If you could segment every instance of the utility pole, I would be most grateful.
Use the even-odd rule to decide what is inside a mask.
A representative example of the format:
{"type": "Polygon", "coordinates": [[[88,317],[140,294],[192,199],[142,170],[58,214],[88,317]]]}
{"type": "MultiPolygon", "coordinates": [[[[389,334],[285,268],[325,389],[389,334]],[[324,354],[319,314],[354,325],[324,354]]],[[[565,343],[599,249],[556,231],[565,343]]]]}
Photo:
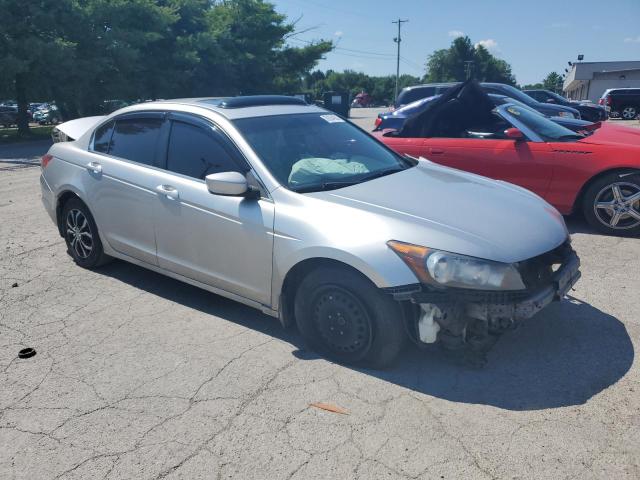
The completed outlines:
{"type": "Polygon", "coordinates": [[[394,102],[398,95],[399,77],[399,73],[400,53],[401,33],[401,27],[402,23],[408,22],[410,20],[401,20],[399,17],[397,21],[393,21],[391,22],[398,25],[398,35],[394,40],[397,44],[397,59],[396,78],[395,87],[394,102]]]}

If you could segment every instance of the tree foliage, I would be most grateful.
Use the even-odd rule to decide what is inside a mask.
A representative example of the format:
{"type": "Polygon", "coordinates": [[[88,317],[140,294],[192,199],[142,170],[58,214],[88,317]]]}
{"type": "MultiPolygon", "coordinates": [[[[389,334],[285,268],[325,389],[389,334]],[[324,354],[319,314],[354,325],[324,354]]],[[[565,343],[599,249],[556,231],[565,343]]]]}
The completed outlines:
{"type": "Polygon", "coordinates": [[[332,49],[332,42],[320,41],[298,48],[286,45],[286,37],[294,33],[294,26],[266,0],[42,0],[33,3],[19,0],[0,0],[3,20],[0,24],[0,97],[17,98],[21,111],[26,111],[26,102],[44,98],[55,100],[65,118],[99,113],[102,101],[112,99],[137,100],[191,96],[221,96],[241,94],[291,92],[301,88],[303,76],[315,66],[322,55],[332,49]]]}
{"type": "Polygon", "coordinates": [[[510,65],[505,61],[494,56],[482,45],[473,45],[469,37],[465,36],[456,38],[448,49],[435,50],[429,57],[427,63],[427,73],[423,79],[427,82],[440,82],[463,81],[471,76],[479,81],[496,82],[514,85],[515,81],[510,65]]]}
{"type": "Polygon", "coordinates": [[[528,84],[521,87],[524,89],[546,89],[558,93],[562,93],[563,77],[555,71],[549,73],[542,81],[534,84],[528,84]]]}

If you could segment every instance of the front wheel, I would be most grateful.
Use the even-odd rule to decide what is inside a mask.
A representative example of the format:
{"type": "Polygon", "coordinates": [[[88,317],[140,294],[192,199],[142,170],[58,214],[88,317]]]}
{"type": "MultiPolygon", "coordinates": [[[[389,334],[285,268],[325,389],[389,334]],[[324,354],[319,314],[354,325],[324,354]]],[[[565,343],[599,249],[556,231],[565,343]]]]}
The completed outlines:
{"type": "Polygon", "coordinates": [[[359,273],[346,268],[332,267],[323,267],[309,273],[300,284],[295,299],[295,316],[300,333],[311,348],[328,357],[341,363],[362,365],[374,368],[383,368],[390,365],[402,350],[406,337],[403,324],[403,314],[399,304],[390,296],[383,293],[367,279],[359,273]]]}
{"type": "Polygon", "coordinates": [[[640,234],[640,173],[614,173],[607,175],[596,181],[585,192],[583,204],[583,210],[586,220],[595,228],[604,233],[615,235],[633,236],[640,234]]]}

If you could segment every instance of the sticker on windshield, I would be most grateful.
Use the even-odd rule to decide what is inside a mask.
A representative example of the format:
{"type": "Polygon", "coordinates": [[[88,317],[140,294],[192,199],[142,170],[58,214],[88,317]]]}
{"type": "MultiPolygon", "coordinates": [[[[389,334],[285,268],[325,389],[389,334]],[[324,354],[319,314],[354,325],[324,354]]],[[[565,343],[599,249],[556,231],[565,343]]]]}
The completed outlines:
{"type": "Polygon", "coordinates": [[[507,110],[510,113],[514,115],[518,116],[520,115],[520,111],[519,111],[514,107],[508,107],[507,110]]]}
{"type": "Polygon", "coordinates": [[[345,121],[336,115],[330,114],[326,114],[328,115],[321,115],[321,119],[322,118],[329,123],[340,123],[345,121]]]}

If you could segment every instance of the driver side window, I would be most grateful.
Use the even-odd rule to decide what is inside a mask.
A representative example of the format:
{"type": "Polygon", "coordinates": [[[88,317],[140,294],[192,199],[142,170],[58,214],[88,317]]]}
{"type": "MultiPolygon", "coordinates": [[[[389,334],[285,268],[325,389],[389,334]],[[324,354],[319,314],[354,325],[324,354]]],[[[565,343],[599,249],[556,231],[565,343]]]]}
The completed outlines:
{"type": "Polygon", "coordinates": [[[167,152],[167,160],[166,169],[173,172],[201,180],[210,174],[231,171],[246,173],[233,158],[227,147],[220,141],[212,131],[208,131],[204,128],[184,122],[174,120],[172,123],[167,152]]]}

